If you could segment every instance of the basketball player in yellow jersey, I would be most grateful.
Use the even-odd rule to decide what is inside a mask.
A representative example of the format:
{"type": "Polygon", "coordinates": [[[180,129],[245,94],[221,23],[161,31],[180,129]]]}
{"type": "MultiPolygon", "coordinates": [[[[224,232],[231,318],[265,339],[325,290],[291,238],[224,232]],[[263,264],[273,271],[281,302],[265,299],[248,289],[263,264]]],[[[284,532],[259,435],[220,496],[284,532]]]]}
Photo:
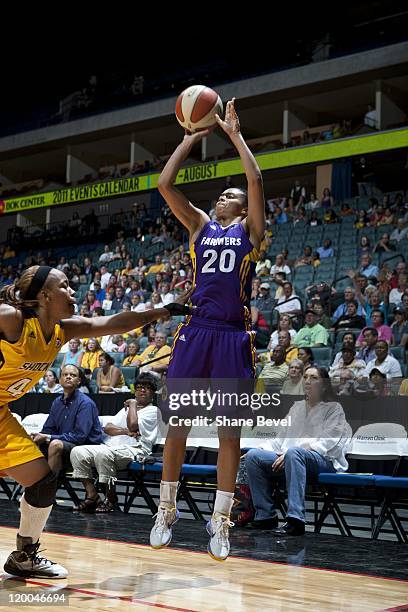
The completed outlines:
{"type": "MultiPolygon", "coordinates": [[[[57,475],[51,471],[45,458],[24,429],[12,415],[8,407],[9,403],[19,398],[36,384],[53,362],[62,345],[72,338],[117,334],[143,326],[159,318],[190,313],[190,309],[182,304],[189,298],[189,293],[182,295],[177,301],[163,308],[139,312],[124,312],[107,317],[87,318],[74,315],[74,294],[64,273],[48,266],[34,266],[27,269],[16,283],[0,289],[0,475],[7,475],[25,487],[20,506],[21,515],[16,550],[9,555],[4,567],[5,571],[11,574],[26,577],[64,578],[69,574],[64,567],[38,555],[39,539],[52,508],[57,488],[57,475]]],[[[61,444],[58,439],[49,444],[61,444]]]]}

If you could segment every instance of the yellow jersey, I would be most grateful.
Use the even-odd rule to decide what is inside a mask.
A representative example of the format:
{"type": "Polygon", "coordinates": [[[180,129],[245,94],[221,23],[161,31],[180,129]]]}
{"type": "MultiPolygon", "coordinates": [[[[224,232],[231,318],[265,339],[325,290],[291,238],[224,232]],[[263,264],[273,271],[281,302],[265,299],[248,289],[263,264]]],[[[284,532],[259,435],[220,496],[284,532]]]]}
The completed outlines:
{"type": "Polygon", "coordinates": [[[18,399],[32,388],[43,377],[45,372],[50,368],[56,356],[66,341],[64,332],[60,325],[56,323],[50,342],[46,342],[37,317],[25,319],[20,339],[13,343],[0,338],[0,407],[18,399]]]}

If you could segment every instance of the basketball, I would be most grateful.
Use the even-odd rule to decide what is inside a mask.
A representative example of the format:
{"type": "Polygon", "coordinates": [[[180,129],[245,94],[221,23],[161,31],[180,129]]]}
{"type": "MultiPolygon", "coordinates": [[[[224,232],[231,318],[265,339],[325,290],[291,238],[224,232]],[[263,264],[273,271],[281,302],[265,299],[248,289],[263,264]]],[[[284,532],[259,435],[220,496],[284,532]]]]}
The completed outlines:
{"type": "Polygon", "coordinates": [[[179,96],[177,100],[175,114],[180,125],[191,133],[211,127],[216,124],[215,114],[221,115],[223,111],[223,104],[218,94],[212,89],[203,85],[193,85],[184,90],[179,96]]]}

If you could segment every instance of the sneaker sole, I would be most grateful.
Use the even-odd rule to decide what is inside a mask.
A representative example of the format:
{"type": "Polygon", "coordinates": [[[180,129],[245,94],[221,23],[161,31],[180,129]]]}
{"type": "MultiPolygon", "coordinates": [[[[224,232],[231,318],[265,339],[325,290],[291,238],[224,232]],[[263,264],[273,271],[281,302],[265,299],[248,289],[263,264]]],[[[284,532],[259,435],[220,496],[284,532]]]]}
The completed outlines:
{"type": "Polygon", "coordinates": [[[63,579],[68,578],[68,574],[64,576],[60,576],[53,574],[40,573],[36,572],[31,572],[27,570],[20,570],[12,566],[8,566],[5,564],[3,570],[7,573],[13,576],[17,576],[27,578],[40,578],[59,579],[63,579]]]}

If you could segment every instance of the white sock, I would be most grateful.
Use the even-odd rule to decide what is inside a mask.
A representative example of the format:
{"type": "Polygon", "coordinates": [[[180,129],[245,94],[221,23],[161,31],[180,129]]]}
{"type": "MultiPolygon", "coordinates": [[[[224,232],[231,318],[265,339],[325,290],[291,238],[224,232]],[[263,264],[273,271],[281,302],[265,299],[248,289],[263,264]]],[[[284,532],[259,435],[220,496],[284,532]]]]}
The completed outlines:
{"type": "Polygon", "coordinates": [[[213,514],[221,514],[226,516],[230,516],[231,511],[233,504],[234,497],[234,493],[217,490],[215,500],[213,514]]]}
{"type": "Polygon", "coordinates": [[[23,537],[29,537],[32,539],[32,543],[35,544],[39,539],[53,506],[52,505],[42,508],[32,506],[27,503],[23,493],[20,503],[20,514],[21,512],[20,520],[19,535],[23,537]]]}
{"type": "Polygon", "coordinates": [[[160,505],[170,508],[174,508],[176,505],[176,498],[177,494],[178,482],[161,481],[160,486],[160,505]]]}

